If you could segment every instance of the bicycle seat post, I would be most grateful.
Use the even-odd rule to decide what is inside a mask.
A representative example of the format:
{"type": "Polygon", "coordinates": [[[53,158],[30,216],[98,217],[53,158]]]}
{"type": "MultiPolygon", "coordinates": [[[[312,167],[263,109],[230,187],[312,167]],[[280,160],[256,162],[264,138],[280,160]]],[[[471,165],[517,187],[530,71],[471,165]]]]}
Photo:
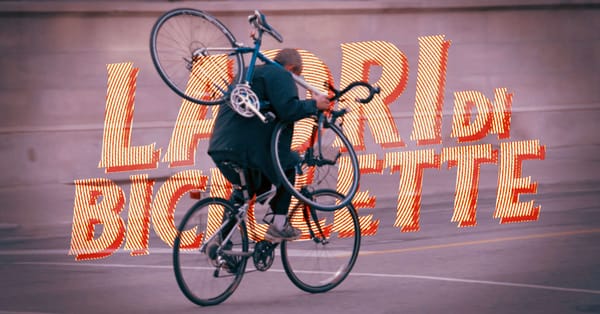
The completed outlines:
{"type": "Polygon", "coordinates": [[[237,172],[240,178],[240,184],[238,188],[242,191],[242,195],[244,199],[244,203],[247,204],[250,200],[250,195],[248,189],[248,185],[247,180],[244,169],[238,165],[233,165],[233,169],[237,172]]]}

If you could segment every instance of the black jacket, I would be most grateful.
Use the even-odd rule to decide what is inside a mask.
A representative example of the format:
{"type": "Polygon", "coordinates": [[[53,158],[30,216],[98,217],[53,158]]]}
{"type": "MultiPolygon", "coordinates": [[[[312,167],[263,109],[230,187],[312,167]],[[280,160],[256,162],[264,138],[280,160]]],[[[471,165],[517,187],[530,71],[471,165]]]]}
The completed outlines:
{"type": "MultiPolygon", "coordinates": [[[[242,166],[260,169],[275,183],[277,179],[274,175],[270,153],[270,146],[271,138],[274,128],[280,120],[290,124],[303,118],[316,114],[317,110],[315,100],[300,100],[298,96],[298,89],[290,73],[281,67],[267,64],[256,67],[251,84],[252,89],[257,95],[261,102],[268,103],[271,111],[275,113],[276,117],[275,121],[265,124],[256,117],[246,118],[236,113],[226,104],[221,105],[215,121],[213,131],[209,143],[208,153],[216,160],[229,159],[238,163],[242,166]]],[[[291,143],[292,133],[290,127],[288,133],[281,136],[291,143]]],[[[287,163],[291,163],[295,156],[291,154],[285,158],[287,163]]]]}

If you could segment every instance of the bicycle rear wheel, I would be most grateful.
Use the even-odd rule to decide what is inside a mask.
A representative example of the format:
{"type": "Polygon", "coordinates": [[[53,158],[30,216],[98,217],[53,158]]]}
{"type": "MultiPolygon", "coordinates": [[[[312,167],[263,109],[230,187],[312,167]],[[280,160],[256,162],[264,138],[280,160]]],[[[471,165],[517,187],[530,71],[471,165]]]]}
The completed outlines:
{"type": "Polygon", "coordinates": [[[187,100],[204,105],[215,105],[223,103],[228,97],[232,86],[241,81],[244,65],[242,55],[236,51],[236,41],[233,35],[219,20],[204,12],[192,9],[176,9],[167,12],[158,19],[152,29],[150,40],[150,51],[153,62],[158,72],[167,85],[176,93],[187,100]]]}
{"type": "Polygon", "coordinates": [[[246,267],[248,247],[247,229],[243,221],[238,226],[238,232],[234,232],[230,240],[223,244],[223,254],[218,254],[219,245],[214,245],[213,235],[221,225],[224,211],[229,212],[234,210],[230,202],[219,198],[208,198],[199,201],[188,211],[181,221],[173,249],[173,266],[177,282],[184,295],[193,303],[204,306],[219,304],[229,297],[235,290],[241,281],[246,267]],[[211,245],[206,245],[207,241],[211,245]]]}
{"type": "MultiPolygon", "coordinates": [[[[328,291],[340,284],[349,274],[355,263],[359,253],[361,236],[359,223],[355,209],[351,204],[336,211],[322,211],[304,204],[299,204],[304,208],[291,218],[292,224],[303,231],[303,236],[298,240],[289,242],[285,241],[281,243],[281,252],[283,265],[286,273],[290,279],[298,288],[311,293],[320,293],[328,291]]],[[[321,190],[314,193],[314,198],[342,198],[343,196],[332,190],[321,190]]]]}
{"type": "Polygon", "coordinates": [[[357,157],[352,145],[343,133],[340,127],[334,124],[330,124],[326,127],[320,128],[314,124],[311,126],[303,125],[295,130],[293,125],[281,122],[275,128],[271,142],[271,155],[276,174],[285,188],[299,200],[311,206],[321,210],[330,211],[342,208],[350,203],[357,191],[360,177],[360,171],[357,157]],[[312,198],[315,190],[329,189],[337,192],[342,198],[323,197],[317,200],[312,198]],[[286,175],[286,170],[292,168],[296,169],[296,177],[294,182],[290,181],[286,175]],[[290,155],[290,150],[301,158],[295,160],[290,155]],[[294,134],[294,140],[290,142],[290,134],[294,134]]]}

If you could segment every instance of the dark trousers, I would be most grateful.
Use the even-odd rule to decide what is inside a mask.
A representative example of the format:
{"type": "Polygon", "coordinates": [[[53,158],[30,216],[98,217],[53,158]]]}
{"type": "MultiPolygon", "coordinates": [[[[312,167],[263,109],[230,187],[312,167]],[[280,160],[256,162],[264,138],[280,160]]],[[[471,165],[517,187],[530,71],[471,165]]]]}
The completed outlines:
{"type": "MultiPolygon", "coordinates": [[[[244,172],[248,187],[248,191],[251,198],[255,195],[259,195],[270,190],[273,181],[264,173],[272,172],[272,169],[267,169],[271,171],[266,171],[255,168],[245,167],[244,172]]],[[[269,204],[275,214],[287,214],[290,204],[292,195],[286,190],[282,183],[276,185],[276,194],[271,200],[269,204]]],[[[233,166],[230,162],[232,160],[225,160],[219,156],[212,156],[215,163],[225,178],[234,185],[240,185],[240,176],[233,166]]],[[[295,169],[288,169],[285,173],[287,178],[291,183],[295,182],[295,169]]],[[[242,204],[243,198],[239,192],[232,193],[232,202],[242,204]]],[[[235,163],[240,167],[245,166],[235,163]]]]}

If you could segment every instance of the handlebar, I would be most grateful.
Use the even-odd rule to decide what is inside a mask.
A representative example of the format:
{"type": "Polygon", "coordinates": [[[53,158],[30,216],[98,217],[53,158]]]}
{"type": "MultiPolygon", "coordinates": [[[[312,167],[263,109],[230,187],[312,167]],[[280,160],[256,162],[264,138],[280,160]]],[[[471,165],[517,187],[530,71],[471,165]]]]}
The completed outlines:
{"type": "Polygon", "coordinates": [[[342,90],[341,91],[337,90],[331,85],[328,86],[330,90],[334,93],[333,97],[329,98],[330,101],[339,100],[344,94],[357,87],[366,87],[369,91],[369,95],[365,98],[357,98],[357,101],[361,103],[367,103],[371,101],[376,94],[380,93],[380,88],[373,86],[366,82],[360,81],[356,81],[351,83],[342,90]]]}
{"type": "MultiPolygon", "coordinates": [[[[365,98],[359,98],[356,100],[362,103],[367,103],[371,101],[376,94],[380,93],[380,88],[372,85],[366,82],[360,81],[356,81],[351,83],[343,89],[341,91],[336,89],[330,84],[328,86],[330,90],[334,93],[333,97],[329,98],[330,101],[339,100],[340,97],[354,88],[359,87],[366,87],[369,91],[369,95],[365,98]]],[[[338,118],[342,117],[350,111],[347,108],[343,108],[339,110],[330,110],[326,113],[323,111],[319,111],[317,114],[318,124],[323,126],[327,128],[331,124],[335,124],[338,118]],[[328,118],[324,118],[326,114],[328,118]]]]}
{"type": "Polygon", "coordinates": [[[256,29],[257,29],[259,33],[257,39],[259,39],[262,37],[262,33],[265,32],[269,34],[279,42],[282,43],[283,41],[283,36],[276,31],[272,26],[267,23],[265,15],[259,11],[255,10],[254,14],[249,16],[248,19],[249,23],[256,29]]]}

